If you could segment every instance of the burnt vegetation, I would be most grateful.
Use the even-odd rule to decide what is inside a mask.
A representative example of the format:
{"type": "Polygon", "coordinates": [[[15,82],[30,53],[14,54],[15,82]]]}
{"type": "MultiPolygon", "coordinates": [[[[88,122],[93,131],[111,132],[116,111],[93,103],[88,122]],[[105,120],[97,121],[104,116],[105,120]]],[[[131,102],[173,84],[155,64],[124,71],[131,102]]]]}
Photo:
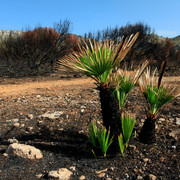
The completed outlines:
{"type": "Polygon", "coordinates": [[[56,62],[64,56],[69,54],[73,51],[79,51],[78,43],[81,41],[81,45],[83,45],[83,38],[88,45],[88,39],[94,39],[97,41],[105,41],[105,39],[112,40],[118,42],[124,37],[128,37],[132,34],[139,32],[139,36],[136,42],[133,46],[130,51],[125,58],[123,64],[129,67],[135,67],[147,59],[152,59],[152,65],[160,69],[162,61],[165,59],[168,59],[168,65],[169,69],[173,69],[173,66],[180,64],[180,49],[176,46],[174,44],[171,39],[166,38],[162,40],[157,36],[155,35],[153,30],[149,26],[142,23],[130,24],[121,27],[115,26],[114,28],[108,27],[105,29],[100,31],[85,33],[83,37],[71,34],[72,24],[69,20],[65,20],[54,24],[53,28],[49,27],[44,27],[38,26],[31,30],[29,29],[20,34],[14,35],[13,31],[0,41],[0,50],[1,76],[9,76],[11,77],[35,75],[43,75],[51,73],[55,71],[56,62]]]}

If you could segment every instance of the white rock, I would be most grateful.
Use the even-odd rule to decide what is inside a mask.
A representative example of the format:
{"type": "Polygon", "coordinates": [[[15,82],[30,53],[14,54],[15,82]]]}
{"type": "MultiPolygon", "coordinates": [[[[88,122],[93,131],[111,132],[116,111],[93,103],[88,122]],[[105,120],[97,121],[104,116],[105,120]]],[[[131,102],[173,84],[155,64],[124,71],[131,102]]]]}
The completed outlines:
{"type": "Polygon", "coordinates": [[[71,169],[69,170],[76,171],[76,167],[74,166],[72,166],[68,168],[71,169]]]}
{"type": "Polygon", "coordinates": [[[142,180],[144,178],[142,176],[138,175],[137,178],[137,180],[142,180]]]}
{"type": "Polygon", "coordinates": [[[10,120],[15,123],[16,123],[20,120],[17,118],[15,119],[10,120]]]}
{"type": "Polygon", "coordinates": [[[30,132],[34,129],[34,128],[30,126],[31,127],[27,127],[26,130],[30,132]]]}
{"type": "Polygon", "coordinates": [[[7,153],[3,153],[3,156],[6,157],[9,155],[7,153]]]}
{"type": "Polygon", "coordinates": [[[41,98],[41,95],[38,95],[35,97],[40,98],[41,98]]]}
{"type": "Polygon", "coordinates": [[[80,176],[79,180],[85,180],[87,178],[83,175],[81,176],[80,176]]]}
{"type": "Polygon", "coordinates": [[[157,178],[155,175],[151,174],[149,174],[149,180],[156,180],[157,178]]]}
{"type": "Polygon", "coordinates": [[[176,118],[176,124],[179,125],[180,125],[180,118],[176,118]]]}
{"type": "Polygon", "coordinates": [[[87,107],[84,105],[80,107],[82,108],[80,109],[85,109],[87,107]]]}
{"type": "Polygon", "coordinates": [[[27,117],[32,120],[34,118],[33,114],[28,114],[27,117]]]}
{"type": "Polygon", "coordinates": [[[96,175],[97,174],[101,176],[98,177],[103,176],[101,177],[105,176],[105,173],[108,169],[107,168],[99,171],[95,171],[96,175]],[[100,175],[100,174],[101,174],[102,175],[100,175]]]}
{"type": "Polygon", "coordinates": [[[105,177],[106,173],[101,173],[97,175],[100,179],[101,178],[105,177]]]}
{"type": "Polygon", "coordinates": [[[147,158],[145,158],[142,160],[146,163],[150,160],[147,158]]]}
{"type": "Polygon", "coordinates": [[[179,139],[180,137],[180,128],[179,128],[172,130],[169,134],[169,136],[176,138],[174,139],[179,139]]]}
{"type": "Polygon", "coordinates": [[[43,175],[44,174],[37,174],[36,177],[40,179],[43,175]]]}
{"type": "Polygon", "coordinates": [[[159,121],[165,121],[165,118],[159,118],[159,121]]]}
{"type": "Polygon", "coordinates": [[[17,156],[22,158],[33,159],[39,159],[43,158],[43,156],[41,152],[41,151],[33,146],[21,144],[15,143],[14,143],[10,145],[7,150],[6,153],[9,155],[17,156]]]}
{"type": "Polygon", "coordinates": [[[13,126],[15,127],[19,127],[20,125],[20,123],[14,123],[13,126]]]}
{"type": "Polygon", "coordinates": [[[55,171],[51,171],[48,173],[48,177],[51,178],[62,180],[69,180],[70,178],[73,174],[72,172],[65,168],[60,168],[59,170],[55,171]]]}
{"type": "Polygon", "coordinates": [[[50,113],[49,111],[39,116],[39,118],[44,117],[44,118],[55,119],[62,115],[64,113],[61,111],[56,111],[52,113],[50,113]]]}

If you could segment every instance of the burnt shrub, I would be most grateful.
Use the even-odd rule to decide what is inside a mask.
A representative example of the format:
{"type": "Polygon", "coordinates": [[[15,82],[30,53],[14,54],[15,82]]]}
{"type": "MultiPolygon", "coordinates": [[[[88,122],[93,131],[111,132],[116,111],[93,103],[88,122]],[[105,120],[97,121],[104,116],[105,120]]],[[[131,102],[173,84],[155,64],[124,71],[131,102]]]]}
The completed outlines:
{"type": "Polygon", "coordinates": [[[22,33],[22,35],[14,36],[10,35],[5,38],[1,43],[0,51],[1,55],[0,56],[1,60],[6,61],[7,67],[7,72],[11,76],[20,76],[29,75],[44,74],[44,73],[52,71],[53,64],[56,59],[60,57],[60,51],[58,51],[58,45],[60,37],[60,36],[54,29],[45,27],[45,28],[40,27],[30,31],[30,30],[26,32],[22,33]]]}
{"type": "Polygon", "coordinates": [[[65,55],[71,53],[73,49],[74,51],[78,51],[78,36],[68,34],[69,23],[68,25],[67,22],[58,26],[56,25],[57,31],[53,28],[49,27],[50,28],[44,27],[38,27],[32,30],[29,30],[19,35],[15,36],[10,33],[10,34],[0,42],[0,64],[3,64],[3,68],[7,70],[2,73],[1,70],[1,75],[7,75],[11,77],[23,76],[36,75],[44,75],[53,72],[55,68],[56,61],[65,55]]]}

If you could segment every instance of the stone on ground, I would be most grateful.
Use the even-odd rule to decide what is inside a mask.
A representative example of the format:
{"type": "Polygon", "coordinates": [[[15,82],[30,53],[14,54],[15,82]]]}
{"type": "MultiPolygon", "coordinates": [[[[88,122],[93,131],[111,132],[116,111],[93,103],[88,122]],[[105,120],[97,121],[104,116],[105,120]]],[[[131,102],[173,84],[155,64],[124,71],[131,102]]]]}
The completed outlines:
{"type": "Polygon", "coordinates": [[[39,159],[43,158],[42,152],[38,149],[33,146],[22,144],[14,143],[10,145],[9,146],[6,152],[9,155],[18,156],[18,157],[30,159],[39,159]]]}
{"type": "Polygon", "coordinates": [[[60,168],[59,170],[51,171],[48,173],[48,178],[58,179],[61,180],[69,180],[73,173],[67,169],[65,168],[60,168]]]}

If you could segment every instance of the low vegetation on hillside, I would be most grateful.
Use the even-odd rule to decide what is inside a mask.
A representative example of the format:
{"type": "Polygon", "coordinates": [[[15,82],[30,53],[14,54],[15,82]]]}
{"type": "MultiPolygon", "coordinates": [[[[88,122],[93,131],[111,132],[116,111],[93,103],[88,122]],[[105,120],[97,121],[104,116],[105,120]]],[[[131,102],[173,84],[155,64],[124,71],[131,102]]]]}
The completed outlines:
{"type": "Polygon", "coordinates": [[[94,33],[86,33],[83,37],[70,34],[71,22],[67,20],[55,24],[53,28],[41,27],[37,27],[31,30],[21,31],[15,32],[11,31],[7,33],[3,32],[1,35],[0,48],[0,65],[1,63],[0,72],[2,77],[3,75],[13,77],[17,76],[38,75],[43,75],[54,72],[56,67],[56,62],[64,56],[69,54],[73,51],[79,52],[79,40],[82,47],[84,45],[83,40],[88,43],[88,39],[95,39],[96,42],[102,42],[106,40],[111,40],[117,43],[124,37],[128,37],[132,34],[139,32],[139,36],[136,42],[132,47],[127,55],[124,60],[123,67],[125,63],[127,67],[135,66],[136,67],[147,59],[151,59],[153,64],[160,69],[161,64],[163,60],[168,59],[168,65],[174,65],[180,63],[180,50],[176,48],[178,47],[172,43],[177,42],[177,38],[172,40],[167,38],[162,41],[160,41],[158,36],[156,36],[149,26],[139,23],[133,25],[129,24],[121,27],[107,28],[101,31],[98,31],[94,33]]]}

